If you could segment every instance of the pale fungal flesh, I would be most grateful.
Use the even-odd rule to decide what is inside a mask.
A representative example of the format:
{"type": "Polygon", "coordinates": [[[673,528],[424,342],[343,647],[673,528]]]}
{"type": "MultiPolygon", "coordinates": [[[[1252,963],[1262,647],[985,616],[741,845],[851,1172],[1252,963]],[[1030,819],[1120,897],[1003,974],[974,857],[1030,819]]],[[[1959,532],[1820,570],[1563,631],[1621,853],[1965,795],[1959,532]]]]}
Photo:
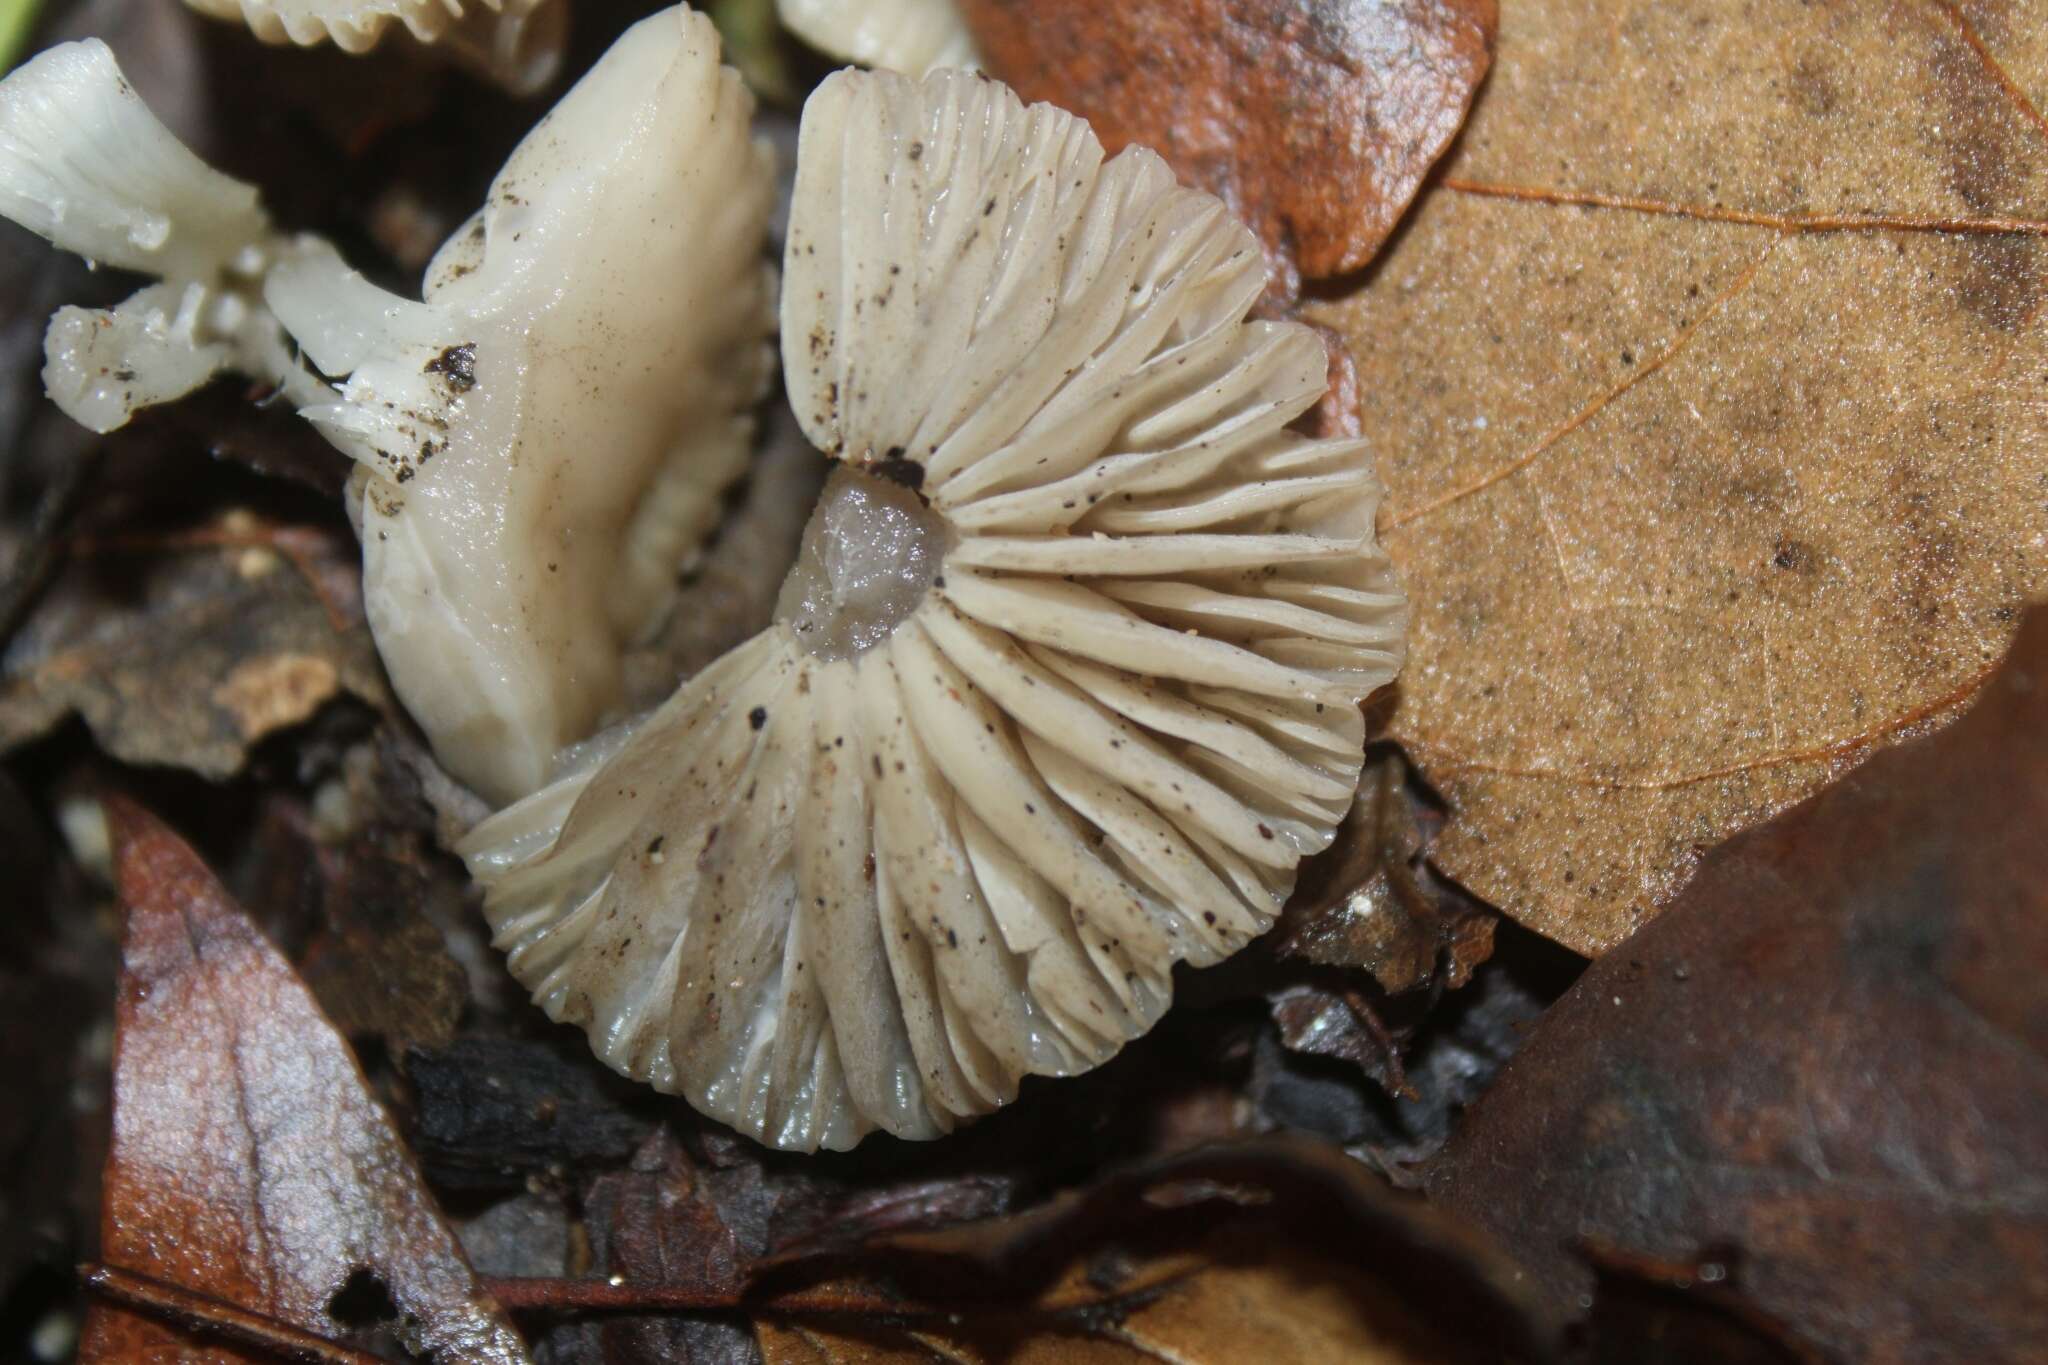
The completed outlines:
{"type": "Polygon", "coordinates": [[[751,103],[706,17],[679,8],[661,11],[631,28],[511,155],[481,210],[429,264],[422,304],[383,293],[352,273],[330,249],[309,250],[271,274],[265,296],[316,366],[347,381],[306,415],[357,462],[367,607],[387,669],[445,765],[496,804],[539,786],[557,749],[587,735],[619,701],[621,651],[656,622],[673,596],[681,560],[714,524],[720,493],[743,469],[771,356],[772,268],[761,258],[773,188],[769,151],[749,134],[751,103]]]}
{"type": "Polygon", "coordinates": [[[300,372],[286,337],[261,301],[261,280],[289,244],[274,231],[254,189],[206,166],[155,118],[126,81],[105,43],[92,39],[51,47],[0,81],[0,214],[94,262],[154,276],[159,279],[111,309],[62,308],[46,330],[44,380],[49,396],[73,421],[102,434],[124,425],[139,408],[181,397],[229,369],[285,387],[291,397],[311,397],[319,386],[300,372]]]}
{"type": "Polygon", "coordinates": [[[777,0],[777,12],[783,24],[814,48],[840,60],[921,76],[939,67],[971,68],[979,64],[971,35],[952,0],[777,0]]]}
{"type": "Polygon", "coordinates": [[[100,430],[135,406],[188,390],[222,367],[273,381],[357,466],[348,497],[364,547],[364,606],[394,686],[450,771],[496,804],[541,785],[558,750],[590,734],[620,702],[620,657],[671,605],[683,563],[715,522],[723,489],[743,470],[771,360],[773,267],[763,256],[773,192],[771,152],[748,131],[752,104],[705,17],[679,7],[658,12],[628,30],[513,152],[484,205],[429,264],[421,303],[373,287],[318,238],[278,239],[248,189],[207,169],[153,121],[96,42],[55,49],[0,86],[0,209],[73,250],[167,277],[106,319],[66,309],[51,325],[49,390],[64,408],[100,430]],[[53,94],[45,63],[78,76],[53,94]],[[139,301],[149,306],[143,324],[122,328],[139,301]],[[318,374],[291,357],[287,334],[318,374]]]}
{"type": "Polygon", "coordinates": [[[242,22],[263,43],[311,46],[330,40],[340,50],[358,55],[375,47],[395,19],[421,44],[440,44],[514,94],[530,94],[544,87],[558,71],[566,42],[567,0],[475,0],[467,10],[461,0],[185,0],[192,9],[216,18],[242,22]]]}
{"type": "Polygon", "coordinates": [[[1406,603],[1372,531],[1379,489],[1360,441],[1315,441],[1287,429],[1325,391],[1326,352],[1305,326],[1243,320],[1265,281],[1258,243],[1208,195],[1178,187],[1157,156],[1135,148],[1108,162],[1084,122],[971,74],[945,70],[919,84],[888,73],[834,75],[806,106],[784,276],[782,344],[789,397],[811,441],[838,461],[772,626],[692,679],[624,739],[474,830],[463,847],[512,970],[554,1018],[583,1025],[602,1059],[769,1144],[846,1148],[872,1129],[927,1139],[1013,1099],[1023,1076],[1088,1070],[1149,1027],[1169,1003],[1173,964],[1217,962],[1271,924],[1304,857],[1326,847],[1352,799],[1364,742],[1358,702],[1396,673],[1406,603]]]}

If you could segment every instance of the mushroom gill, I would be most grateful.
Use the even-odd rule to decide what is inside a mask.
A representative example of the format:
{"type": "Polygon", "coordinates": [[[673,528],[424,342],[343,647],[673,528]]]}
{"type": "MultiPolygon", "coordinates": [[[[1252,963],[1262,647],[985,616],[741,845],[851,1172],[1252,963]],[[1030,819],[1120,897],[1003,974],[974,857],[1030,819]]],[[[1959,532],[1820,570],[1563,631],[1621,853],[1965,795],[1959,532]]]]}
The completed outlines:
{"type": "Polygon", "coordinates": [[[567,0],[480,0],[467,10],[461,0],[185,0],[190,8],[211,17],[243,23],[261,42],[279,45],[313,46],[329,40],[346,53],[361,54],[375,47],[395,19],[421,44],[439,44],[513,94],[534,94],[552,80],[560,66],[567,35],[567,0]]]}
{"type": "Polygon", "coordinates": [[[1325,390],[1325,350],[1307,327],[1244,319],[1265,281],[1258,244],[1211,196],[1179,187],[1156,155],[1135,147],[1108,161],[1084,122],[972,74],[942,70],[917,83],[890,73],[838,73],[804,110],[781,314],[786,387],[807,436],[837,462],[773,625],[693,678],[606,754],[478,826],[463,847],[512,970],[554,1018],[582,1025],[605,1061],[776,1147],[848,1147],[873,1128],[925,1139],[1012,1100],[1025,1074],[1066,1075],[1099,1065],[1167,1008],[1174,963],[1213,964],[1271,925],[1304,857],[1326,847],[1351,801],[1362,758],[1361,698],[1392,678],[1400,662],[1406,603],[1372,531],[1379,489],[1362,442],[1312,440],[1288,428],[1325,390]]]}

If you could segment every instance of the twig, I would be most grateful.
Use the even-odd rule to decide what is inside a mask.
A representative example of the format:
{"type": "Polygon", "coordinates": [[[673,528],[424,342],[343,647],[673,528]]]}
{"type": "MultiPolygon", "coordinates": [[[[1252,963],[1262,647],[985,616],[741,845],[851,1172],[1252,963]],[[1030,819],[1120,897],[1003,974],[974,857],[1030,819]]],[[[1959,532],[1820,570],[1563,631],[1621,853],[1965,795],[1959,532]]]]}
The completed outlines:
{"type": "Polygon", "coordinates": [[[857,1291],[822,1288],[750,1298],[744,1290],[719,1290],[685,1286],[644,1284],[623,1280],[542,1277],[482,1278],[482,1289],[508,1310],[617,1311],[737,1311],[806,1314],[884,1314],[892,1317],[949,1315],[949,1310],[883,1298],[857,1291]]]}
{"type": "Polygon", "coordinates": [[[383,1365],[377,1356],[353,1349],[262,1314],[174,1284],[109,1265],[85,1263],[78,1270],[87,1291],[153,1318],[166,1320],[190,1331],[252,1346],[286,1359],[316,1365],[383,1365]]]}

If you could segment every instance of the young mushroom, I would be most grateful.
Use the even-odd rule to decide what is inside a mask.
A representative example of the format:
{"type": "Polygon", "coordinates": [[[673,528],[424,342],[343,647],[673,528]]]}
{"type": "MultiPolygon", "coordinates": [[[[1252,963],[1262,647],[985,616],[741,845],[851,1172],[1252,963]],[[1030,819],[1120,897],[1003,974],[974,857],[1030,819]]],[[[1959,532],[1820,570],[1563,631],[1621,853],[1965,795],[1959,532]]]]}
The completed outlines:
{"type": "Polygon", "coordinates": [[[344,52],[361,55],[374,47],[395,19],[421,44],[439,44],[513,94],[532,94],[546,85],[559,69],[567,37],[567,0],[482,0],[467,11],[460,0],[185,0],[190,8],[211,17],[242,22],[261,42],[313,46],[330,40],[344,52]]]}
{"type": "Polygon", "coordinates": [[[939,67],[973,68],[979,61],[972,38],[953,0],[777,0],[777,13],[784,26],[814,48],[840,60],[919,76],[939,67]]]}
{"type": "Polygon", "coordinates": [[[396,689],[449,770],[496,804],[540,786],[557,751],[589,734],[619,702],[621,653],[671,605],[681,562],[715,523],[721,492],[743,468],[768,367],[773,268],[762,256],[773,186],[769,149],[749,134],[751,103],[707,19],[678,6],[631,27],[512,153],[482,208],[435,255],[418,303],[371,286],[321,240],[272,235],[250,189],[208,170],[149,117],[97,42],[54,48],[0,85],[0,209],[73,250],[168,277],[106,318],[65,309],[51,325],[49,387],[61,406],[98,429],[231,367],[274,382],[356,465],[348,500],[363,543],[365,610],[396,689]],[[319,373],[309,373],[287,351],[287,333],[319,373]]]}
{"type": "Polygon", "coordinates": [[[1314,441],[1289,429],[1326,388],[1323,344],[1306,326],[1244,320],[1264,281],[1259,245],[1211,196],[1179,187],[1156,154],[1135,147],[1108,161],[1084,122],[970,73],[943,70],[918,83],[887,73],[833,75],[806,106],[784,273],[782,340],[787,391],[808,437],[836,462],[770,627],[690,680],[625,738],[474,830],[463,847],[512,970],[554,1018],[582,1025],[605,1061],[776,1147],[847,1147],[873,1128],[924,1139],[1013,1099],[1023,1076],[1085,1071],[1149,1028],[1169,1003],[1173,964],[1217,962],[1271,924],[1304,857],[1326,847],[1352,799],[1363,753],[1360,699],[1393,677],[1401,659],[1406,603],[1372,530],[1379,489],[1360,441],[1314,441]]]}
{"type": "Polygon", "coordinates": [[[316,379],[302,372],[280,327],[261,302],[261,280],[291,245],[274,231],[254,189],[207,167],[153,116],[124,78],[104,42],[91,39],[51,47],[0,80],[0,214],[94,262],[153,276],[159,279],[111,309],[62,308],[45,333],[44,383],[51,400],[74,421],[101,434],[123,426],[137,409],[184,396],[228,369],[279,385],[294,401],[310,401],[323,391],[316,379]]]}

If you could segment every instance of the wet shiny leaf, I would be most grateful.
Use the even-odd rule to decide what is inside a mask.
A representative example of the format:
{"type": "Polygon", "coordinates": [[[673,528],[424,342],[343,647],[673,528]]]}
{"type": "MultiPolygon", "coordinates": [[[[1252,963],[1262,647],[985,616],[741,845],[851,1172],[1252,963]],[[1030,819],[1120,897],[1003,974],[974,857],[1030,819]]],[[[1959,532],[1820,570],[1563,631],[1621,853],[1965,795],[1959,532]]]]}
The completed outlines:
{"type": "Polygon", "coordinates": [[[1289,0],[1251,5],[1239,0],[1131,0],[961,0],[989,70],[1028,99],[1048,99],[1087,118],[1110,152],[1134,142],[1161,152],[1183,179],[1216,193],[1261,236],[1274,271],[1269,298],[1284,304],[1298,292],[1301,280],[1352,271],[1367,263],[1398,221],[1425,174],[1456,134],[1488,63],[1496,0],[1289,0]]]}
{"type": "MultiPolygon", "coordinates": [[[[409,1349],[478,1365],[526,1360],[520,1338],[478,1286],[389,1120],[370,1094],[353,1056],[279,953],[266,942],[192,850],[155,818],[121,797],[106,802],[128,922],[117,1011],[114,1134],[103,1181],[102,1259],[119,1280],[199,1303],[179,1324],[209,1321],[203,1300],[220,1301],[242,1314],[331,1341],[354,1325],[353,1300],[374,1306],[387,1295],[389,1325],[409,1349]]],[[[196,1349],[208,1336],[135,1309],[101,1304],[88,1315],[80,1360],[109,1362],[161,1357],[196,1349]]],[[[235,1349],[214,1343],[199,1359],[243,1360],[235,1349]]]]}

